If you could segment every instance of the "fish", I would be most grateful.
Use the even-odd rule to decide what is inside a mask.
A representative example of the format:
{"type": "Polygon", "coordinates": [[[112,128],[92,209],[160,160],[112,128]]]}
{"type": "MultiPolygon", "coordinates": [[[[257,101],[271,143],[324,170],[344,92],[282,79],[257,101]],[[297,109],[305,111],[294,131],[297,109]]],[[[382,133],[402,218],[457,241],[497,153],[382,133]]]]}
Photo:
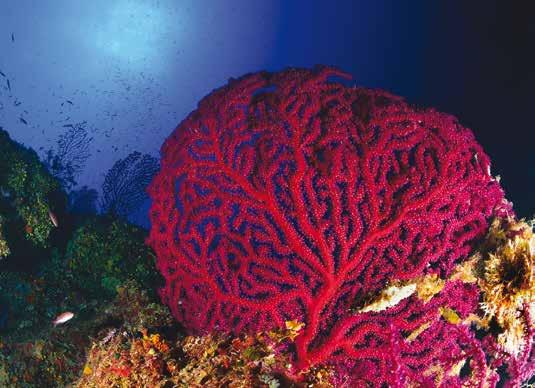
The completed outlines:
{"type": "Polygon", "coordinates": [[[56,216],[49,210],[48,214],[50,219],[52,223],[55,227],[58,227],[58,221],[56,216]]]}
{"type": "Polygon", "coordinates": [[[2,77],[6,77],[5,72],[4,74],[1,70],[0,73],[0,74],[2,77]]]}
{"type": "Polygon", "coordinates": [[[9,91],[11,91],[11,87],[9,79],[7,79],[7,84],[9,91]]]}
{"type": "Polygon", "coordinates": [[[13,42],[15,41],[14,33],[12,33],[11,36],[12,43],[13,42]]]}
{"type": "Polygon", "coordinates": [[[73,105],[73,102],[69,100],[67,100],[65,101],[71,105],[73,105]]]}
{"type": "Polygon", "coordinates": [[[26,120],[22,118],[19,118],[20,121],[26,125],[28,124],[26,120]]]}
{"type": "Polygon", "coordinates": [[[74,314],[71,312],[64,312],[57,316],[52,322],[52,323],[54,326],[54,327],[58,325],[66,322],[74,317],[74,314]]]}

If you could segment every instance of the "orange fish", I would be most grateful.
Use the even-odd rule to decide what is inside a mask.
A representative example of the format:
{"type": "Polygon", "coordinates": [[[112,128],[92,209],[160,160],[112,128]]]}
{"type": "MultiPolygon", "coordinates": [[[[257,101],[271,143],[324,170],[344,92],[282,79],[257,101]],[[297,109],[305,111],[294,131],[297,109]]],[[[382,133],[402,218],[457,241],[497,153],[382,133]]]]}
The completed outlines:
{"type": "Polygon", "coordinates": [[[74,317],[74,314],[71,312],[64,312],[56,317],[52,322],[54,326],[58,326],[56,325],[64,323],[66,322],[74,317]]]}
{"type": "Polygon", "coordinates": [[[58,227],[58,221],[55,215],[49,210],[48,213],[50,219],[52,223],[55,227],[58,227]]]}

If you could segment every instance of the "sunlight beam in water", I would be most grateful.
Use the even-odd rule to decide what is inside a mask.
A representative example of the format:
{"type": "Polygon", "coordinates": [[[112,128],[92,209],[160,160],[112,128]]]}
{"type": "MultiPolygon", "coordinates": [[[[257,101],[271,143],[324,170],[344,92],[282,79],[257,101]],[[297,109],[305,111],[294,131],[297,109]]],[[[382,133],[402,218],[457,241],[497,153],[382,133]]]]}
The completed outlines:
{"type": "Polygon", "coordinates": [[[94,31],[88,35],[92,44],[100,53],[122,62],[127,63],[131,66],[137,66],[141,67],[146,65],[158,67],[163,65],[159,60],[165,52],[172,50],[173,39],[168,38],[173,27],[171,17],[152,2],[144,0],[123,0],[118,2],[113,2],[105,13],[103,20],[93,24],[94,31]]]}

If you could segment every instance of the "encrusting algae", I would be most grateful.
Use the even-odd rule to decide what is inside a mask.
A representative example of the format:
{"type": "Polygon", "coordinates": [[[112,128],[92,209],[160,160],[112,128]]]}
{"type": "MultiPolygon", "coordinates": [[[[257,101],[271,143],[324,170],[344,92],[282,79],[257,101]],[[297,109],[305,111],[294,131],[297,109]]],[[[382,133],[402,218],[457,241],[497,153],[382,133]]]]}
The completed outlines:
{"type": "MultiPolygon", "coordinates": [[[[463,318],[456,310],[448,306],[438,306],[437,315],[452,325],[470,325],[475,324],[476,328],[495,336],[499,350],[513,357],[519,357],[531,345],[535,322],[535,235],[533,231],[534,222],[518,221],[512,218],[495,218],[489,228],[486,236],[474,254],[466,260],[456,266],[448,278],[442,279],[435,272],[410,280],[394,282],[378,292],[376,298],[370,297],[364,306],[354,312],[358,314],[369,311],[377,312],[393,308],[403,300],[414,294],[425,303],[429,302],[442,291],[449,282],[476,283],[481,293],[479,314],[470,313],[463,318]]],[[[445,376],[458,376],[467,359],[463,359],[448,370],[439,365],[431,365],[426,373],[435,376],[435,382],[438,386],[445,376]]],[[[433,325],[437,317],[425,322],[405,336],[405,342],[410,343],[433,325]]],[[[493,371],[489,368],[486,373],[485,381],[490,381],[493,371]]]]}
{"type": "MultiPolygon", "coordinates": [[[[273,388],[292,385],[284,376],[284,371],[290,364],[286,356],[276,355],[276,349],[285,346],[297,336],[302,327],[300,323],[293,321],[287,321],[285,330],[279,330],[248,336],[233,337],[222,333],[205,335],[200,337],[189,336],[173,341],[166,339],[158,333],[151,333],[143,327],[137,334],[127,331],[112,333],[109,342],[104,346],[96,342],[92,345],[82,376],[76,384],[78,388],[99,386],[118,387],[145,386],[150,387],[263,387],[273,388]]],[[[310,370],[305,377],[308,386],[321,387],[333,387],[329,382],[331,372],[326,368],[316,368],[310,370]]]]}
{"type": "Polygon", "coordinates": [[[497,218],[491,225],[486,241],[488,245],[484,251],[489,250],[487,254],[477,253],[482,256],[483,275],[479,278],[479,285],[483,292],[483,300],[480,306],[485,313],[484,321],[488,323],[494,318],[503,331],[498,337],[498,342],[504,351],[516,356],[523,350],[528,340],[527,336],[529,325],[533,325],[535,306],[535,278],[534,273],[535,251],[535,236],[532,229],[533,223],[530,225],[523,220],[517,221],[511,219],[501,222],[497,218]],[[526,320],[524,309],[531,318],[526,320]]]}
{"type": "MultiPolygon", "coordinates": [[[[482,294],[483,299],[480,305],[484,313],[478,322],[480,326],[487,328],[493,317],[504,331],[499,337],[499,342],[508,353],[516,354],[522,349],[521,340],[527,324],[522,317],[524,309],[529,310],[532,318],[535,311],[535,235],[532,229],[533,222],[529,224],[522,220],[506,219],[496,218],[491,225],[481,248],[471,258],[456,266],[450,277],[445,280],[433,273],[416,279],[391,285],[379,292],[379,296],[361,308],[358,312],[381,311],[394,306],[415,292],[420,299],[427,303],[444,288],[446,282],[458,280],[468,283],[477,282],[482,294]]],[[[449,321],[460,321],[451,308],[441,307],[441,313],[449,321]]],[[[477,320],[472,316],[471,321],[477,320]]]]}

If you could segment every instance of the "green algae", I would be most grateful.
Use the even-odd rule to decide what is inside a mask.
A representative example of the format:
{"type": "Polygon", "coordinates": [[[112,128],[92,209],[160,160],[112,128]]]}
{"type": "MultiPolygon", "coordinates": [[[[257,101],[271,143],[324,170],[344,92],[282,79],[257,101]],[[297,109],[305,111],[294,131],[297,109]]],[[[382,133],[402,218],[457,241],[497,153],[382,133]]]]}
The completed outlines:
{"type": "Polygon", "coordinates": [[[9,246],[9,238],[19,242],[13,246],[11,252],[22,250],[22,246],[29,243],[39,248],[48,248],[50,244],[49,237],[54,226],[50,220],[49,213],[52,209],[51,199],[55,197],[62,191],[58,182],[46,169],[41,162],[36,152],[17,143],[10,138],[8,133],[0,128],[0,186],[1,190],[0,205],[0,215],[4,216],[5,221],[3,225],[4,230],[1,239],[9,246]]]}

